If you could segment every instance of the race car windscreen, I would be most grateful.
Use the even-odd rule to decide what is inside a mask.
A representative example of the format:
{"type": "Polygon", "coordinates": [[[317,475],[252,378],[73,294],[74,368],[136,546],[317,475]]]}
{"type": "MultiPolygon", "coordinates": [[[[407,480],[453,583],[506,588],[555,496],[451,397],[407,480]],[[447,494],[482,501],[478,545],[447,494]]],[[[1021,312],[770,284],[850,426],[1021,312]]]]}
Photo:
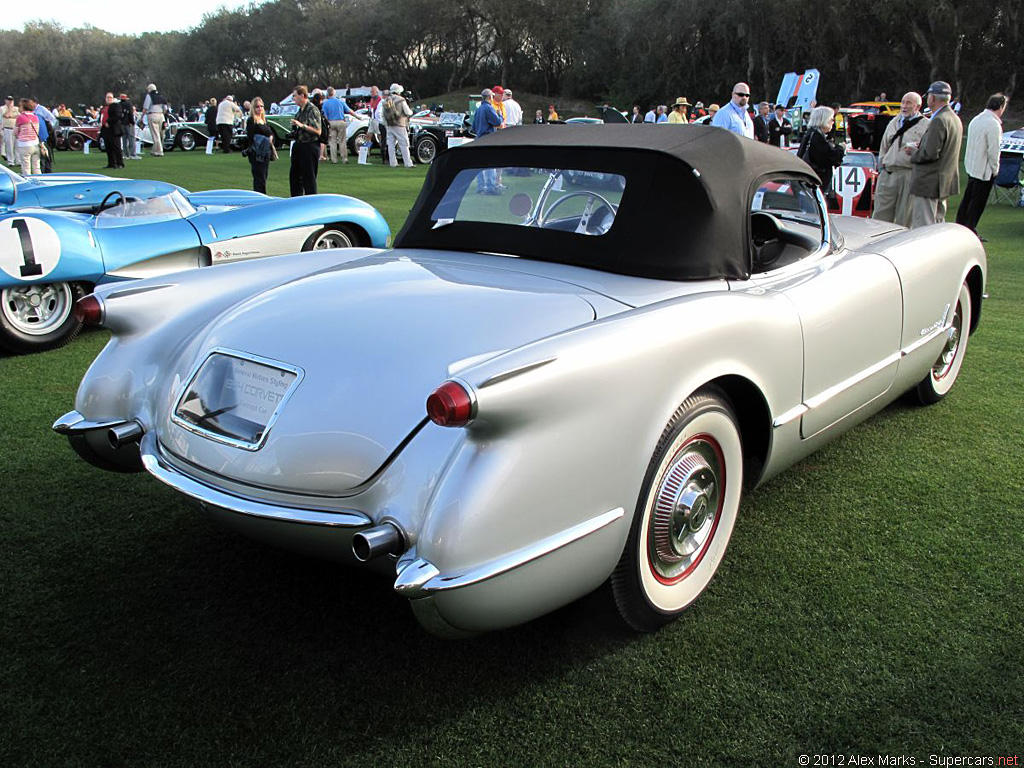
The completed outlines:
{"type": "Polygon", "coordinates": [[[589,236],[602,236],[612,228],[626,185],[626,177],[615,173],[566,169],[550,169],[530,167],[466,168],[458,173],[432,212],[431,220],[435,229],[457,222],[493,223],[560,231],[589,236]]]}

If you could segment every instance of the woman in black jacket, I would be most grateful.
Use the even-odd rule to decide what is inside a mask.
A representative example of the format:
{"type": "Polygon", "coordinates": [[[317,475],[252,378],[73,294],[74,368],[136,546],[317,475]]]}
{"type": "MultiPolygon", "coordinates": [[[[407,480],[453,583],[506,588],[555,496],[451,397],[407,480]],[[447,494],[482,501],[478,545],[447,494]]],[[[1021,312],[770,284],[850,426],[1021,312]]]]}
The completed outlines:
{"type": "Polygon", "coordinates": [[[817,173],[821,180],[823,193],[828,194],[831,190],[833,169],[841,165],[845,156],[846,148],[844,144],[836,145],[826,137],[834,123],[834,111],[828,107],[821,106],[812,110],[808,122],[808,129],[802,140],[797,154],[817,173]]]}
{"type": "Polygon", "coordinates": [[[250,164],[253,181],[253,190],[265,194],[274,139],[273,131],[267,124],[264,103],[261,97],[255,97],[252,101],[250,114],[247,120],[246,127],[247,143],[245,151],[250,164]],[[269,144],[254,140],[256,136],[266,137],[269,144]]]}

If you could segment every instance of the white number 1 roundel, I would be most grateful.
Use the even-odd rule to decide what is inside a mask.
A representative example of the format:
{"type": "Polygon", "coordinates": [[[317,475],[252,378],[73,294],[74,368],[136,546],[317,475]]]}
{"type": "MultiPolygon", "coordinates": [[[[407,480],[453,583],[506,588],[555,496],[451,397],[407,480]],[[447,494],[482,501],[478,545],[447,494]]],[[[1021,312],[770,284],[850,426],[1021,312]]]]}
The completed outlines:
{"type": "Polygon", "coordinates": [[[26,217],[13,217],[0,221],[0,269],[9,276],[20,281],[34,281],[45,277],[55,269],[60,261],[61,251],[60,239],[53,227],[46,222],[38,219],[26,217]]]}

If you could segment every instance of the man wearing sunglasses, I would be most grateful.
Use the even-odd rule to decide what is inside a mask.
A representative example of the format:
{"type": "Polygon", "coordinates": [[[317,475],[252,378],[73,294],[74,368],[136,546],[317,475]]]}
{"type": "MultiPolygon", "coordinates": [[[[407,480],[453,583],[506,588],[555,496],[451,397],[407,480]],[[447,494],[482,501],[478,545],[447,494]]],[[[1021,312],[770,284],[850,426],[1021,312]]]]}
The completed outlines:
{"type": "Polygon", "coordinates": [[[717,112],[711,123],[715,126],[720,127],[751,139],[754,139],[754,126],[747,109],[750,97],[750,89],[747,83],[736,83],[733,89],[732,100],[717,112]]]}

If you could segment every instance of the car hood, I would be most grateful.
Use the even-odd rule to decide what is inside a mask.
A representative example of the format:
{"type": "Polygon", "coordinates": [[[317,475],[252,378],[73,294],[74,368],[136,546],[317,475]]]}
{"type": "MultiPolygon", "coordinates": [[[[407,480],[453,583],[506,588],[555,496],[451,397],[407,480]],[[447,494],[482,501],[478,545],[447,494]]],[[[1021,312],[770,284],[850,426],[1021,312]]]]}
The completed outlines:
{"type": "Polygon", "coordinates": [[[472,363],[547,335],[594,321],[597,314],[589,298],[602,299],[584,289],[552,279],[488,266],[429,259],[418,260],[392,252],[355,260],[296,280],[256,296],[224,313],[199,342],[190,364],[194,370],[215,348],[267,359],[301,370],[301,377],[278,412],[278,416],[258,451],[226,445],[185,428],[170,417],[182,384],[177,384],[159,426],[159,438],[165,449],[192,464],[234,481],[285,492],[340,496],[368,481],[425,418],[425,400],[440,383],[472,363]]]}

